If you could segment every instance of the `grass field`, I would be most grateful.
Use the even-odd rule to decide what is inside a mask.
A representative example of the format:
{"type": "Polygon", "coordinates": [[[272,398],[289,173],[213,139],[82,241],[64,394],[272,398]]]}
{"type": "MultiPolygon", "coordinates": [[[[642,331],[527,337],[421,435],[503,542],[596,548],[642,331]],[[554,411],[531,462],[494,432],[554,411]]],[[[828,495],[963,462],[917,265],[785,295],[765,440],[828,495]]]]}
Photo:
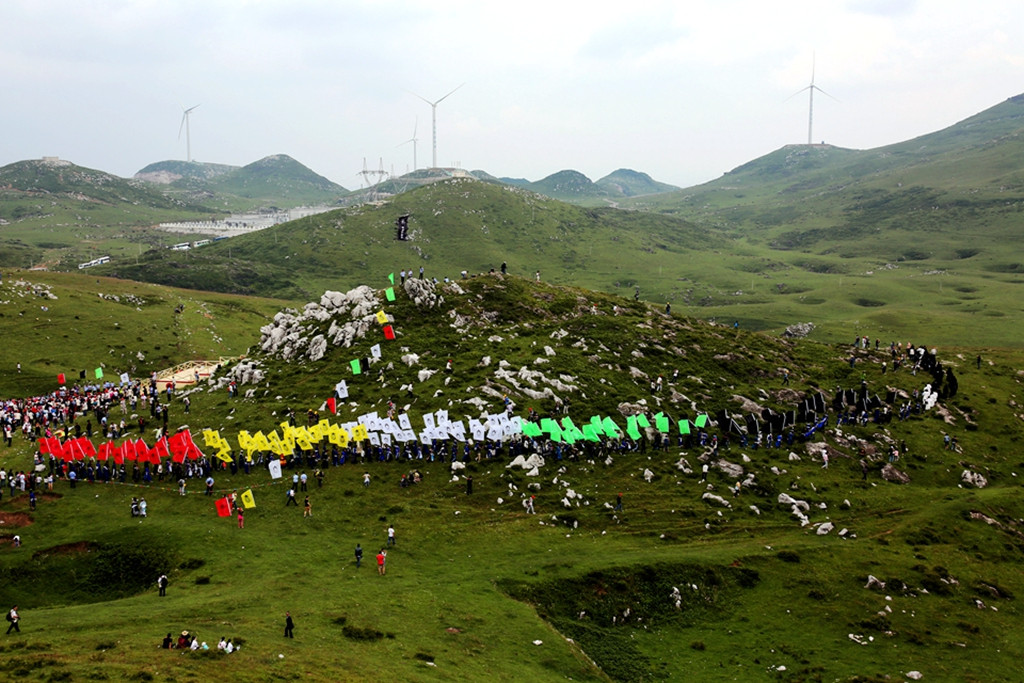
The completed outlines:
{"type": "MultiPolygon", "coordinates": [[[[327,469],[323,489],[311,482],[312,519],[285,503],[284,486],[265,471],[215,475],[218,495],[251,487],[257,503],[240,530],[234,518],[218,518],[198,479],[183,498],[167,481],[144,488],[115,484],[59,484],[28,517],[26,495],[3,496],[4,538],[19,533],[23,546],[0,545],[0,600],[21,605],[23,632],[0,641],[7,673],[32,680],[666,680],[896,680],[917,669],[929,680],[1011,681],[1022,650],[1018,638],[1022,507],[1019,495],[1019,350],[988,348],[978,369],[975,347],[940,348],[940,358],[956,369],[960,392],[943,403],[951,423],[934,413],[887,425],[830,429],[825,441],[835,449],[829,469],[800,446],[767,450],[733,446],[721,456],[757,478],[735,498],[728,490],[734,479],[713,468],[708,483],[731,507],[703,501],[698,447],[547,463],[535,478],[497,461],[468,462],[474,493],[441,462],[352,464],[327,469]],[[905,486],[880,480],[881,455],[863,481],[855,444],[880,448],[906,440],[907,452],[897,465],[911,477],[905,486]],[[188,629],[213,646],[223,635],[243,647],[231,655],[158,650],[163,635],[188,629]],[[811,525],[803,529],[777,497],[783,492],[808,502],[811,525]],[[372,565],[390,523],[398,530],[383,578],[372,565]],[[131,518],[128,502],[139,494],[149,501],[148,519],[131,518]],[[988,488],[963,488],[964,469],[984,474],[988,488]],[[400,489],[399,476],[415,468],[424,483],[400,489]],[[282,638],[286,609],[296,618],[295,640],[282,638]],[[171,577],[167,597],[158,597],[154,579],[163,571],[171,577]],[[942,433],[955,434],[963,452],[943,451],[942,433]],[[535,493],[537,515],[527,515],[520,501],[535,493]],[[865,588],[869,574],[887,583],[884,591],[865,588]],[[362,568],[353,565],[355,543],[366,549],[362,568]],[[833,521],[833,532],[819,537],[813,526],[833,521]],[[680,456],[696,467],[691,475],[677,468],[680,456]],[[568,487],[581,496],[563,504],[568,487]],[[610,509],[622,492],[624,511],[610,509]]],[[[854,371],[846,363],[849,347],[786,341],[657,312],[627,299],[511,278],[480,277],[444,292],[444,304],[418,307],[400,288],[398,302],[382,305],[394,319],[400,339],[384,349],[384,379],[351,376],[348,361],[368,354],[375,336],[358,337],[351,347],[331,347],[319,362],[258,354],[267,377],[236,400],[213,388],[192,394],[192,415],[172,404],[172,425],[219,428],[232,441],[239,429],[273,429],[287,407],[316,410],[339,378],[347,377],[354,395],[339,410],[339,422],[398,398],[414,416],[444,407],[455,417],[480,414],[465,399],[483,395],[492,411],[502,402],[482,389],[508,390],[520,412],[530,405],[546,415],[556,403],[531,399],[496,373],[499,359],[575,383],[570,413],[578,423],[640,401],[674,415],[741,410],[737,395],[779,409],[803,393],[866,382],[910,391],[925,381],[906,372],[881,374],[882,353],[863,352],[854,371]],[[649,377],[681,370],[663,395],[652,395],[645,379],[631,377],[630,365],[649,377]],[[453,357],[456,374],[417,378],[418,370],[438,367],[453,357]],[[783,386],[777,367],[792,368],[793,388],[783,386]],[[407,353],[420,357],[413,366],[399,361],[407,353]]],[[[14,448],[0,448],[0,464],[17,471],[30,466],[32,446],[16,438],[14,448]]],[[[224,309],[238,336],[230,343],[255,347],[260,337],[235,310],[224,309]]],[[[310,319],[296,330],[308,337],[330,323],[310,319]]],[[[52,303],[87,295],[84,280],[52,303]]],[[[92,357],[71,348],[68,364],[92,357]]]]}

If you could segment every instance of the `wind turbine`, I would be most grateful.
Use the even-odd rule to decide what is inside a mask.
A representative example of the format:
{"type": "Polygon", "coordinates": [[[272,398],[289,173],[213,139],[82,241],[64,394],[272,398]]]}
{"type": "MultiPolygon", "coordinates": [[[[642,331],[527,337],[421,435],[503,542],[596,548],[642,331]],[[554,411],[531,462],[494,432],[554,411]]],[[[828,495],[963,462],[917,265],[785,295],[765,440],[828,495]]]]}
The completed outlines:
{"type": "Polygon", "coordinates": [[[790,96],[791,98],[805,91],[809,92],[809,107],[808,130],[808,145],[813,144],[813,138],[812,134],[813,126],[813,110],[814,94],[815,90],[835,100],[835,98],[817,86],[814,81],[815,75],[815,58],[812,54],[812,72],[811,81],[809,85],[790,96]]]}
{"type": "Polygon", "coordinates": [[[190,115],[192,111],[201,105],[196,105],[187,109],[183,109],[183,114],[179,131],[178,140],[180,140],[182,130],[183,128],[186,134],[187,150],[187,162],[192,162],[190,147],[190,130],[189,125],[190,115]]]}
{"type": "Polygon", "coordinates": [[[409,139],[398,145],[401,146],[410,142],[413,144],[413,154],[414,158],[413,171],[416,171],[418,169],[417,158],[417,146],[418,138],[416,137],[418,125],[418,116],[414,123],[414,130],[412,138],[409,139]]]}
{"type": "Polygon", "coordinates": [[[463,86],[465,82],[436,101],[432,102],[421,96],[415,93],[412,93],[432,107],[432,167],[437,169],[436,120],[436,108],[438,104],[463,86]]]}

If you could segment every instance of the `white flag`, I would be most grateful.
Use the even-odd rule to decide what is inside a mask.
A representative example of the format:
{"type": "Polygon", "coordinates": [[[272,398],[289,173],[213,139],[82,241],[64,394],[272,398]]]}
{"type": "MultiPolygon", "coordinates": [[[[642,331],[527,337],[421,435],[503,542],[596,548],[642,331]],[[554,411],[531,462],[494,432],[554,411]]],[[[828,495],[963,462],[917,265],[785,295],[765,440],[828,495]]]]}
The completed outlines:
{"type": "Polygon", "coordinates": [[[380,344],[375,344],[377,345],[372,346],[370,350],[372,358],[379,359],[382,357],[381,348],[380,344]]]}
{"type": "Polygon", "coordinates": [[[269,463],[268,468],[272,479],[280,479],[282,476],[281,465],[279,459],[272,459],[269,463]]]}

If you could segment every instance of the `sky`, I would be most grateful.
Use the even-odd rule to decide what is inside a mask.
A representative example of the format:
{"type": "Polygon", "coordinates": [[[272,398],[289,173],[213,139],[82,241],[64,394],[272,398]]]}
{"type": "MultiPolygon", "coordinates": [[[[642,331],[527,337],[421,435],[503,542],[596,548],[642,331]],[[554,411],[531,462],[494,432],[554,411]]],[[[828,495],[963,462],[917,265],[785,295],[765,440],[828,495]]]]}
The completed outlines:
{"type": "Polygon", "coordinates": [[[0,165],[51,155],[128,178],[151,162],[186,158],[186,136],[194,160],[242,166],[273,154],[286,154],[349,190],[363,186],[363,167],[401,174],[414,168],[432,165],[431,106],[427,105],[458,88],[437,106],[437,164],[531,180],[572,168],[596,180],[620,168],[631,168],[682,188],[699,184],[785,145],[807,143],[808,85],[815,81],[813,140],[859,150],[882,146],[939,130],[1024,91],[1024,4],[1016,0],[715,0],[604,2],[566,0],[491,2],[460,0],[199,0],[3,0],[0,4],[0,165]],[[198,105],[189,118],[189,137],[181,129],[183,109],[198,105]]]}

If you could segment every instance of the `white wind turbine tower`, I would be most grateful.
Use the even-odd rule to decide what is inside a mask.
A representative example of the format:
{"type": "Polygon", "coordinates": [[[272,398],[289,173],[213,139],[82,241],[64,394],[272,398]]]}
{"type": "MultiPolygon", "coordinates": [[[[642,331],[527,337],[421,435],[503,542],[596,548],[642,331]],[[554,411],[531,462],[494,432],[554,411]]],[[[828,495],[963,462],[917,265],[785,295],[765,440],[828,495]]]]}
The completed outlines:
{"type": "Polygon", "coordinates": [[[180,140],[182,130],[183,128],[186,134],[187,152],[187,162],[192,162],[190,147],[190,130],[189,125],[190,115],[192,111],[201,105],[196,105],[190,108],[183,109],[183,114],[179,131],[178,140],[180,140]]]}
{"type": "Polygon", "coordinates": [[[413,171],[418,170],[417,157],[417,144],[418,140],[417,136],[418,122],[418,116],[414,123],[414,130],[412,138],[405,141],[397,146],[401,146],[410,142],[413,144],[413,171]]]}
{"type": "Polygon", "coordinates": [[[438,104],[466,84],[463,83],[436,101],[432,102],[417,94],[412,93],[432,107],[432,168],[437,168],[436,121],[436,108],[438,104]]]}
{"type": "Polygon", "coordinates": [[[813,110],[814,94],[815,90],[835,100],[835,98],[817,86],[814,81],[815,73],[815,58],[812,54],[812,73],[810,85],[801,89],[792,95],[791,98],[805,91],[809,92],[809,107],[808,130],[808,145],[813,144],[813,110]]]}

